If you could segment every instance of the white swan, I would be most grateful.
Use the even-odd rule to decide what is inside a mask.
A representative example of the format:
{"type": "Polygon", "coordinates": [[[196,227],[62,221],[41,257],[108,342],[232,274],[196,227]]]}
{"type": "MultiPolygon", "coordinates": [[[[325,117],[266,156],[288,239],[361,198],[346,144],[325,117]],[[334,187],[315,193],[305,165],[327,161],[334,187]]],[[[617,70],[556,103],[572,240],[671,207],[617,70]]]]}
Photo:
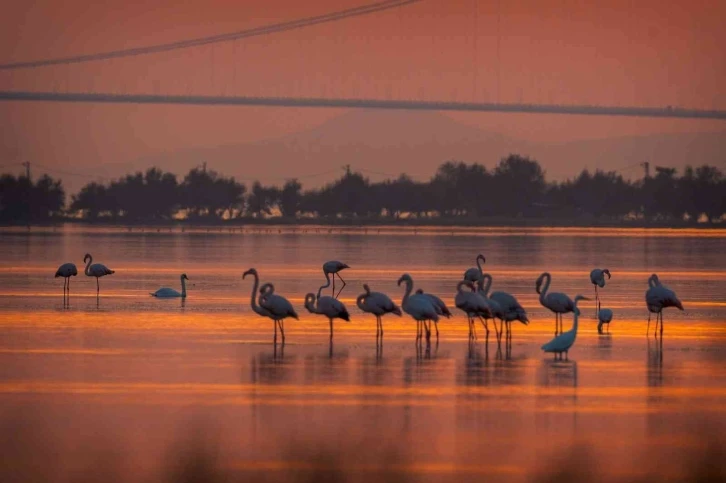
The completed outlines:
{"type": "Polygon", "coordinates": [[[185,281],[189,280],[186,274],[181,274],[180,278],[181,284],[181,293],[171,288],[165,287],[159,289],[155,292],[149,294],[153,296],[159,298],[172,298],[177,297],[186,298],[187,295],[186,290],[186,285],[185,281]]]}

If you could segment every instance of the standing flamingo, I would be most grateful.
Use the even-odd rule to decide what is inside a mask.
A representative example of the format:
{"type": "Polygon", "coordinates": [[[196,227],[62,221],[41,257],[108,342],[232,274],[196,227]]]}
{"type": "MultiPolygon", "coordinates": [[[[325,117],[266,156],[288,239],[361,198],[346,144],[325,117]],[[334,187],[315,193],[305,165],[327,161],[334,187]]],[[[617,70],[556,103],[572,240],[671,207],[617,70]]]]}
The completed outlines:
{"type": "Polygon", "coordinates": [[[430,299],[422,294],[417,294],[411,295],[413,284],[412,277],[408,274],[403,274],[396,283],[400,286],[404,281],[406,284],[406,289],[401,304],[401,308],[415,320],[417,321],[417,332],[416,341],[422,338],[421,329],[422,324],[426,327],[427,337],[427,342],[430,338],[430,331],[426,324],[427,319],[438,323],[439,317],[433,304],[430,299]]]}
{"type": "Polygon", "coordinates": [[[607,279],[611,278],[610,270],[606,269],[596,269],[591,270],[590,277],[591,283],[595,286],[596,302],[596,315],[600,308],[600,302],[598,290],[598,287],[603,288],[606,282],[605,275],[607,275],[607,279]]]}
{"type": "Polygon", "coordinates": [[[159,298],[168,298],[177,297],[186,298],[186,285],[185,281],[189,279],[186,274],[181,274],[180,278],[181,282],[181,286],[182,290],[181,293],[171,288],[166,287],[159,289],[155,292],[149,294],[153,296],[159,298]]]}
{"type": "Polygon", "coordinates": [[[511,341],[512,336],[511,323],[513,321],[518,321],[525,325],[530,324],[525,310],[513,295],[502,291],[496,291],[491,294],[490,299],[490,303],[495,303],[499,306],[502,313],[502,318],[503,322],[506,326],[506,340],[511,341]]]}
{"type": "MultiPolygon", "coordinates": [[[[497,340],[500,341],[501,335],[496,323],[496,318],[499,318],[502,324],[502,330],[504,327],[504,312],[498,302],[489,298],[489,292],[492,282],[492,276],[487,273],[482,273],[477,283],[477,291],[486,301],[489,307],[491,313],[491,317],[494,323],[497,340]]],[[[486,329],[489,321],[485,320],[484,324],[486,329]]]]}
{"type": "Polygon", "coordinates": [[[63,294],[65,299],[67,290],[69,297],[70,287],[70,277],[78,275],[77,268],[75,264],[69,262],[61,265],[57,270],[55,274],[55,278],[59,277],[63,277],[64,281],[63,294]]]}
{"type": "Polygon", "coordinates": [[[556,320],[555,335],[562,332],[562,314],[574,311],[575,303],[566,294],[559,292],[554,292],[548,293],[551,281],[551,275],[547,272],[543,272],[538,278],[536,282],[536,292],[540,295],[539,300],[542,305],[556,314],[556,320]],[[546,279],[544,287],[541,287],[544,279],[546,279]]]}
{"type": "MultiPolygon", "coordinates": [[[[418,295],[423,295],[429,299],[433,305],[438,315],[446,317],[448,320],[452,315],[449,309],[443,301],[437,296],[433,294],[425,293],[422,289],[418,288],[415,293],[418,295]]],[[[439,338],[438,323],[437,321],[434,321],[436,332],[437,339],[439,338]]]]}
{"type": "Polygon", "coordinates": [[[676,307],[683,312],[684,308],[681,302],[673,291],[664,285],[660,283],[658,276],[653,273],[648,279],[649,287],[645,295],[646,304],[649,310],[648,325],[646,330],[646,334],[648,333],[650,320],[650,312],[655,313],[657,317],[656,322],[655,334],[657,335],[658,329],[658,322],[660,319],[660,332],[661,338],[663,333],[663,309],[670,307],[676,307]]]}
{"type": "Polygon", "coordinates": [[[364,283],[363,287],[365,291],[357,297],[356,302],[358,308],[364,312],[371,313],[376,316],[377,326],[376,338],[383,336],[382,316],[388,313],[392,313],[400,317],[402,314],[401,310],[386,294],[379,292],[371,292],[368,285],[364,283]]]}
{"type": "Polygon", "coordinates": [[[324,315],[329,318],[330,328],[330,337],[331,343],[333,338],[333,319],[339,318],[348,322],[350,321],[349,314],[343,303],[333,297],[327,296],[321,296],[316,298],[316,295],[312,293],[308,293],[305,297],[305,307],[310,313],[324,315]],[[317,299],[317,306],[315,304],[317,299]]]}
{"type": "MultiPolygon", "coordinates": [[[[474,291],[475,287],[471,281],[463,280],[456,285],[455,306],[466,313],[469,325],[469,338],[472,339],[476,338],[474,318],[484,313],[490,313],[489,307],[484,297],[474,291]],[[464,291],[461,289],[465,286],[469,287],[471,291],[464,291]]],[[[489,329],[485,324],[486,335],[488,339],[489,329]]]]}
{"type": "Polygon", "coordinates": [[[104,265],[99,263],[93,264],[93,260],[91,255],[87,253],[84,257],[84,263],[87,262],[85,269],[85,275],[91,277],[96,277],[97,283],[97,297],[100,293],[99,278],[108,275],[113,274],[116,272],[108,268],[104,265]]]}
{"type": "Polygon", "coordinates": [[[299,320],[298,315],[289,301],[285,297],[275,294],[275,286],[271,283],[266,283],[260,288],[259,305],[271,313],[275,322],[279,325],[283,344],[285,343],[284,325],[283,323],[285,318],[290,317],[299,320]]]}
{"type": "Polygon", "coordinates": [[[347,264],[337,261],[328,261],[323,264],[323,270],[327,283],[321,286],[318,291],[317,296],[319,299],[322,289],[329,287],[331,284],[330,274],[332,274],[332,292],[335,299],[339,296],[346,284],[346,283],[340,275],[339,272],[346,268],[350,268],[347,264]],[[336,274],[343,284],[336,296],[335,294],[335,280],[336,274]]]}
{"type": "Polygon", "coordinates": [[[482,264],[485,264],[486,261],[484,256],[481,254],[477,254],[476,261],[477,267],[473,267],[466,270],[464,274],[464,280],[469,281],[476,283],[479,279],[482,274],[482,264]]]}
{"type": "Polygon", "coordinates": [[[579,300],[589,300],[588,298],[578,294],[573,301],[573,310],[574,315],[572,328],[568,331],[562,333],[554,338],[549,342],[543,345],[541,349],[546,352],[551,352],[555,354],[555,359],[557,359],[557,354],[561,358],[563,351],[567,360],[569,350],[575,342],[578,328],[578,318],[580,314],[580,310],[576,307],[579,300]]]}
{"type": "Polygon", "coordinates": [[[259,283],[259,278],[257,270],[252,268],[243,273],[243,280],[247,275],[251,275],[254,277],[254,281],[251,294],[251,307],[254,312],[261,316],[270,318],[275,324],[275,330],[274,337],[273,341],[276,342],[277,338],[277,332],[278,324],[275,318],[275,315],[267,309],[263,307],[257,305],[256,298],[257,294],[257,290],[259,283]]]}
{"type": "Polygon", "coordinates": [[[609,331],[610,323],[613,317],[613,313],[611,309],[606,308],[598,310],[598,324],[597,329],[600,334],[602,333],[602,327],[604,324],[608,324],[608,333],[609,331]]]}

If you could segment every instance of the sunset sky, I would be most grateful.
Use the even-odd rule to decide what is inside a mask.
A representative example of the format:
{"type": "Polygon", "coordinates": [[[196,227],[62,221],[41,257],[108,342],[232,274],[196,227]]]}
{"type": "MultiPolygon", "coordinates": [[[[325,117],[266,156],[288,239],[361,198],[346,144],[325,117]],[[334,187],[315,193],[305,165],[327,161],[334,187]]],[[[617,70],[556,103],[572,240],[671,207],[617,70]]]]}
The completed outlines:
{"type": "MultiPolygon", "coordinates": [[[[603,2],[591,7],[571,0],[502,2],[425,0],[415,4],[357,18],[277,34],[161,54],[83,64],[14,71],[0,71],[0,89],[189,94],[380,98],[466,101],[665,106],[726,109],[726,32],[723,28],[726,2],[681,1],[603,2]]],[[[29,161],[66,170],[84,169],[97,164],[123,163],[154,153],[190,147],[209,147],[269,139],[311,129],[344,113],[340,110],[23,103],[1,102],[2,140],[0,166],[29,161]]],[[[144,3],[39,1],[7,5],[0,20],[0,63],[60,57],[155,44],[234,31],[326,13],[372,2],[353,0],[299,2],[290,0],[155,2],[153,9],[144,3]]],[[[724,122],[452,113],[446,115],[461,123],[524,140],[553,142],[670,132],[726,132],[724,122]]],[[[299,171],[316,171],[326,167],[312,162],[299,171]]]]}

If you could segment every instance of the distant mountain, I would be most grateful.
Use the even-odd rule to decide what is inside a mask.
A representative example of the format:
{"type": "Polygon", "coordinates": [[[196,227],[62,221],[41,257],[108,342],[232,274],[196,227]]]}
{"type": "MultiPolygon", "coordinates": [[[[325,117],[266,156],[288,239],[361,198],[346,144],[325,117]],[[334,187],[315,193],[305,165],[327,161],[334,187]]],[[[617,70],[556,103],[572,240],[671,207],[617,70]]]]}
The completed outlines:
{"type": "Polygon", "coordinates": [[[491,169],[500,158],[512,153],[526,155],[538,160],[546,170],[548,179],[561,179],[573,176],[585,167],[620,170],[627,167],[626,177],[639,178],[641,174],[638,164],[646,160],[655,165],[677,166],[709,164],[723,166],[726,162],[726,132],[662,134],[556,143],[538,143],[514,139],[498,133],[488,132],[458,122],[436,112],[354,110],[310,130],[259,142],[229,145],[189,148],[147,156],[128,163],[104,166],[108,172],[127,172],[144,169],[153,165],[181,174],[205,160],[210,168],[242,180],[258,179],[265,183],[281,183],[285,178],[299,177],[305,187],[319,186],[341,175],[341,166],[349,164],[355,169],[362,169],[374,181],[405,172],[417,179],[428,179],[442,162],[452,159],[482,163],[491,169]]]}

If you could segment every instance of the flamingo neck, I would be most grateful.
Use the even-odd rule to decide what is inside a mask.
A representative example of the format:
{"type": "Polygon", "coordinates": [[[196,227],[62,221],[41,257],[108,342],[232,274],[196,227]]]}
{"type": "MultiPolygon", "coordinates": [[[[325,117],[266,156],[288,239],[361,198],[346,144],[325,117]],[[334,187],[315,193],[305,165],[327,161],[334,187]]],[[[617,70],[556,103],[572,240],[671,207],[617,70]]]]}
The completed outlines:
{"type": "Polygon", "coordinates": [[[412,281],[409,279],[405,280],[406,286],[406,287],[402,301],[401,305],[404,307],[408,305],[408,301],[413,285],[412,281]]]}
{"type": "Polygon", "coordinates": [[[316,298],[312,294],[308,294],[311,296],[306,296],[305,303],[305,308],[311,313],[315,314],[319,314],[320,313],[315,305],[316,298]]]}
{"type": "Polygon", "coordinates": [[[254,278],[253,287],[251,293],[251,307],[253,311],[259,314],[260,310],[257,305],[256,300],[255,298],[259,283],[258,275],[255,273],[253,273],[254,278]]]}
{"type": "Polygon", "coordinates": [[[480,255],[478,256],[477,257],[477,261],[476,259],[478,270],[479,268],[479,272],[482,273],[482,266],[481,261],[485,260],[483,259],[485,258],[480,255]]]}
{"type": "Polygon", "coordinates": [[[484,296],[488,298],[489,293],[492,283],[492,276],[489,274],[483,274],[478,282],[478,286],[479,290],[484,296]],[[486,279],[486,285],[483,284],[486,279]]]}
{"type": "Polygon", "coordinates": [[[541,288],[540,293],[540,302],[544,304],[544,301],[551,283],[551,275],[547,272],[546,271],[543,275],[544,281],[544,286],[541,288]]]}
{"type": "Polygon", "coordinates": [[[324,273],[326,278],[327,283],[323,285],[321,285],[317,293],[317,297],[318,299],[320,298],[322,289],[329,287],[331,284],[330,276],[329,272],[325,271],[324,273]]]}
{"type": "Polygon", "coordinates": [[[84,272],[86,276],[90,275],[89,270],[92,263],[92,256],[91,257],[89,254],[88,259],[84,272]]]}

